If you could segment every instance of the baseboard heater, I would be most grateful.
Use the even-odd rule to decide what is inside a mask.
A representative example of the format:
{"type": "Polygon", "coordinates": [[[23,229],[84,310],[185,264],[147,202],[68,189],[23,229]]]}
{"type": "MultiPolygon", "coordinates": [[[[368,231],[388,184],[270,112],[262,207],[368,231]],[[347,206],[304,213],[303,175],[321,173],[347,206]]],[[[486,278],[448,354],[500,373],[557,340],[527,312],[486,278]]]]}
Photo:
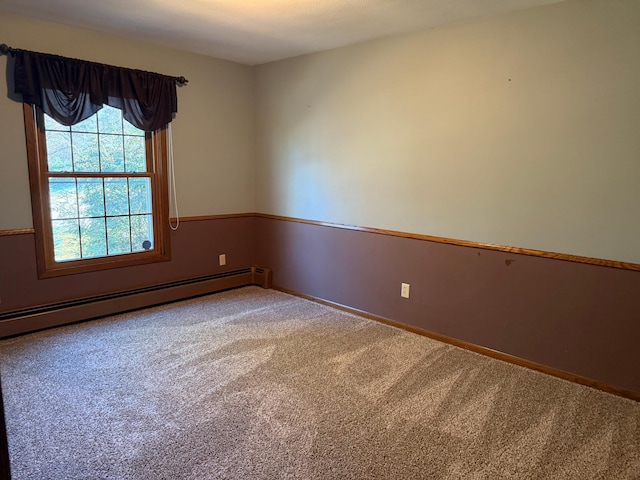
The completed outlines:
{"type": "Polygon", "coordinates": [[[31,332],[43,329],[128,311],[244,286],[257,285],[271,289],[271,273],[269,269],[254,266],[227,272],[130,290],[72,300],[0,313],[0,338],[31,332]]]}

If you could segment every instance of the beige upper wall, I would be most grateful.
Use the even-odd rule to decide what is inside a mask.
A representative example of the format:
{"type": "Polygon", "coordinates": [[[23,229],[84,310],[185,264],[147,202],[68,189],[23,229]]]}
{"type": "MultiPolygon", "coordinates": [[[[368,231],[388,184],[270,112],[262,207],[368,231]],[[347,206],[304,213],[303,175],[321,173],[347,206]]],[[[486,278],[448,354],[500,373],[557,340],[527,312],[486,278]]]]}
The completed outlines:
{"type": "Polygon", "coordinates": [[[640,263],[640,48],[640,3],[636,0],[580,0],[541,7],[496,18],[358,45],[259,66],[256,70],[256,199],[259,212],[617,260],[640,263]]]}
{"type": "MultiPolygon", "coordinates": [[[[183,74],[189,81],[188,86],[178,89],[178,113],[172,125],[179,212],[183,216],[223,214],[255,211],[254,185],[253,106],[253,72],[251,67],[198,55],[162,48],[116,36],[44,22],[0,12],[0,41],[13,47],[38,51],[178,76],[183,74]]],[[[7,99],[7,82],[0,81],[0,230],[28,228],[32,226],[23,118],[21,104],[7,99]]],[[[6,57],[0,55],[0,71],[6,72],[6,57]]]]}
{"type": "MultiPolygon", "coordinates": [[[[184,216],[253,211],[426,234],[640,263],[636,239],[640,231],[640,134],[640,2],[633,0],[582,0],[563,3],[476,22],[378,41],[260,66],[255,71],[255,106],[252,68],[184,52],[176,52],[106,34],[0,13],[0,41],[13,46],[188,77],[191,84],[179,90],[179,112],[173,126],[180,213],[184,216]],[[253,140],[254,107],[258,145],[254,156],[253,140]]],[[[31,227],[31,217],[21,105],[8,99],[5,81],[0,86],[0,230],[31,227]]],[[[7,58],[0,56],[0,69],[4,70],[7,58]]]]}

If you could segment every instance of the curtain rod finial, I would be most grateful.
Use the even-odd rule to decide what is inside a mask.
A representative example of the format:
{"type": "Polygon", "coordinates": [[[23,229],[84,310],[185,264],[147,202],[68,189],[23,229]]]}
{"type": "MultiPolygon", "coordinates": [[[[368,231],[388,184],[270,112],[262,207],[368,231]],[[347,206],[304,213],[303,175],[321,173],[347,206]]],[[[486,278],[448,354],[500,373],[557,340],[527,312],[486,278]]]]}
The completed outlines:
{"type": "Polygon", "coordinates": [[[188,81],[184,76],[179,76],[181,77],[176,77],[176,81],[181,85],[185,85],[189,82],[188,81]]]}
{"type": "Polygon", "coordinates": [[[11,48],[7,45],[3,43],[4,44],[0,44],[0,53],[4,55],[7,55],[11,50],[11,48]]]}

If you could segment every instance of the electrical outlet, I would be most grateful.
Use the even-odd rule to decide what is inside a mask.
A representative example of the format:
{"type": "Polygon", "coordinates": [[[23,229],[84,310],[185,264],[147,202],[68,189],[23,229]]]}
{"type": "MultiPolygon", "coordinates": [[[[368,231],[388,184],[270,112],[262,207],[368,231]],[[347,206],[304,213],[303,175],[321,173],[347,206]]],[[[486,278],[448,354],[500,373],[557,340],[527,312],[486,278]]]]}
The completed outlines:
{"type": "Polygon", "coordinates": [[[222,266],[226,265],[226,254],[220,254],[219,257],[219,265],[222,266]]]}
{"type": "Polygon", "coordinates": [[[406,283],[402,283],[401,286],[401,297],[405,298],[409,298],[410,294],[410,284],[406,283]]]}

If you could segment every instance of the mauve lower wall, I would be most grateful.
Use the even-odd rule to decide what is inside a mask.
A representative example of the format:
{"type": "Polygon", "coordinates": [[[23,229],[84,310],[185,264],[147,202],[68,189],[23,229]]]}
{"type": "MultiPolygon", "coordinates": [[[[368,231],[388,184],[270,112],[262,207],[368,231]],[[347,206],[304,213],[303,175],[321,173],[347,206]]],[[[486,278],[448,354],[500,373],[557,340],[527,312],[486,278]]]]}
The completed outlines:
{"type": "Polygon", "coordinates": [[[166,262],[38,280],[37,275],[34,239],[33,234],[0,236],[0,288],[1,296],[0,311],[5,311],[154,285],[172,281],[186,279],[252,266],[255,262],[255,222],[253,217],[237,217],[183,222],[176,231],[171,233],[172,261],[166,262]],[[227,264],[223,267],[218,266],[218,256],[221,252],[226,254],[227,264]]]}
{"type": "Polygon", "coordinates": [[[624,389],[640,393],[640,349],[637,345],[640,334],[640,272],[442,244],[425,241],[266,218],[238,217],[185,222],[172,235],[172,261],[41,280],[37,280],[33,235],[0,236],[0,311],[4,311],[135,288],[241,268],[255,264],[273,269],[274,286],[338,303],[407,324],[497,350],[624,389]],[[411,299],[400,298],[400,282],[411,283],[411,299]],[[219,253],[227,253],[227,266],[218,267],[219,253]]]}
{"type": "Polygon", "coordinates": [[[338,303],[413,326],[493,349],[631,391],[640,392],[640,347],[640,272],[443,244],[358,231],[265,218],[257,218],[257,263],[272,269],[274,286],[338,303]],[[411,283],[411,299],[400,298],[400,282],[411,283]]]}

